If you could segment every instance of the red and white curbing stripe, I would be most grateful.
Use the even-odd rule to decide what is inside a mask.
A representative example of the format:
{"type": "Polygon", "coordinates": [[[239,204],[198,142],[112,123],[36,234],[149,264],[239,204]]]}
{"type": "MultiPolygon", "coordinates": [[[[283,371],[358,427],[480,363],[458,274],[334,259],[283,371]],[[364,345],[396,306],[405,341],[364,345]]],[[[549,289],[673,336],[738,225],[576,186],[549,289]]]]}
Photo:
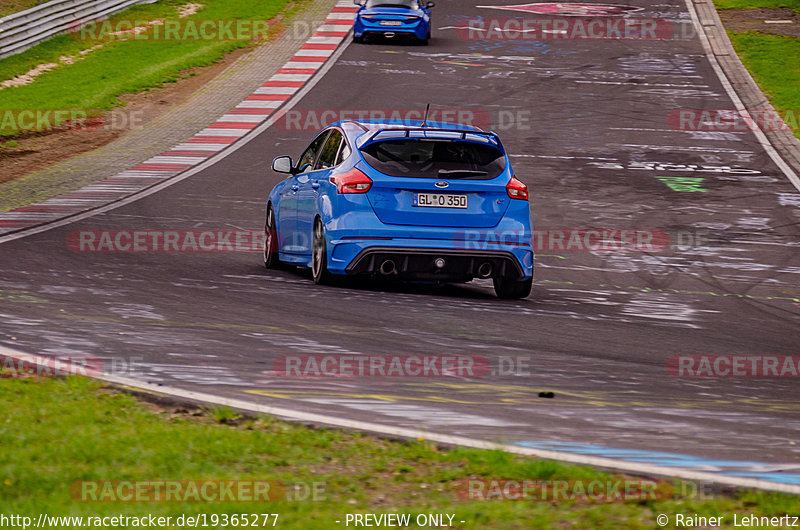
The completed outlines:
{"type": "Polygon", "coordinates": [[[234,143],[264,122],[286,101],[296,94],[333,54],[351,29],[357,8],[348,0],[339,0],[324,22],[295,55],[274,75],[242,102],[199,133],[165,152],[103,181],[92,184],[74,192],[37,204],[0,213],[0,235],[6,234],[41,225],[92,210],[127,197],[173,177],[202,163],[234,143]]]}

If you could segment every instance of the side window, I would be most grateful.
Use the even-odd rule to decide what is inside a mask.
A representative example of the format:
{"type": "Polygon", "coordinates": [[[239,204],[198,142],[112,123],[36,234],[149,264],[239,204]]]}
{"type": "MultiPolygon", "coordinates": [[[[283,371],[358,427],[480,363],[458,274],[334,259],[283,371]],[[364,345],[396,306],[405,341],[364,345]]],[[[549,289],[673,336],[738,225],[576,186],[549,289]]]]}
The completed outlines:
{"type": "Polygon", "coordinates": [[[343,136],[339,130],[334,129],[329,136],[324,148],[323,148],[319,158],[315,167],[315,169],[328,169],[335,166],[337,163],[337,157],[343,136]]]}
{"type": "Polygon", "coordinates": [[[346,141],[343,141],[339,154],[337,158],[336,165],[340,164],[351,155],[351,150],[348,145],[346,141]]]}
{"type": "Polygon", "coordinates": [[[299,173],[304,173],[312,170],[314,164],[326,138],[328,137],[328,131],[325,131],[315,139],[301,156],[298,161],[297,166],[299,173]]]}

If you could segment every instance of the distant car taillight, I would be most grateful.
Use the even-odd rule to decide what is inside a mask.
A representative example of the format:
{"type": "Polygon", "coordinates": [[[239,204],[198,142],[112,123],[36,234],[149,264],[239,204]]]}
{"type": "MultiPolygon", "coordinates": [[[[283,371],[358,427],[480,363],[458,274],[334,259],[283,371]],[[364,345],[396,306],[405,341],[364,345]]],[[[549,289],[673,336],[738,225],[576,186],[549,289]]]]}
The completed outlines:
{"type": "Polygon", "coordinates": [[[515,177],[517,176],[512,176],[511,180],[507,186],[507,193],[510,198],[515,199],[524,200],[528,200],[528,189],[526,185],[522,182],[515,177]]]}
{"type": "Polygon", "coordinates": [[[344,173],[332,176],[329,180],[336,185],[338,193],[343,194],[351,194],[366,193],[371,187],[373,182],[366,174],[354,168],[344,173]]]}

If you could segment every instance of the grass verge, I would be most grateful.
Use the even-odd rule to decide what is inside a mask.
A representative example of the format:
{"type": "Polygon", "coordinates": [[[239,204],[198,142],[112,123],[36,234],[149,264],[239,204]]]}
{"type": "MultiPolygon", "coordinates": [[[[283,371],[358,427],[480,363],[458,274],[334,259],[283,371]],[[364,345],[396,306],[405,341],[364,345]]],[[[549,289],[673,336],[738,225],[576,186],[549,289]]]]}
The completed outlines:
{"type": "MultiPolygon", "coordinates": [[[[9,80],[27,73],[41,65],[50,64],[57,66],[36,77],[33,83],[0,90],[0,109],[77,109],[94,112],[107,110],[124,104],[117,95],[135,93],[176,81],[183,72],[195,67],[207,66],[219,60],[227,53],[253,44],[253,31],[232,32],[219,39],[206,39],[202,33],[197,39],[190,33],[180,32],[177,39],[153,39],[155,27],[135,39],[115,40],[100,37],[108,32],[79,32],[58,36],[20,54],[0,60],[0,81],[9,80]]],[[[185,24],[189,22],[231,20],[264,21],[272,19],[290,5],[290,0],[203,0],[203,7],[195,14],[179,19],[179,8],[188,4],[187,0],[162,0],[154,4],[139,5],[114,16],[112,21],[129,20],[137,26],[142,22],[164,19],[168,22],[178,20],[185,24]]],[[[0,128],[3,135],[16,135],[21,131],[10,123],[0,128]]]]}
{"type": "Polygon", "coordinates": [[[654,528],[656,515],[665,514],[674,522],[676,513],[725,518],[721,528],[733,527],[733,513],[778,516],[800,512],[800,498],[766,492],[740,492],[734,495],[672,496],[672,484],[662,482],[657,484],[658,498],[610,502],[561,499],[557,502],[494,500],[477,500],[465,494],[465,479],[501,479],[567,481],[572,484],[625,479],[587,467],[514,456],[502,452],[443,448],[425,441],[395,442],[343,431],[309,428],[264,417],[246,419],[225,408],[205,412],[154,406],[84,378],[0,377],[0,498],[0,513],[37,518],[40,513],[61,516],[162,516],[278,513],[280,527],[312,529],[343,526],[347,514],[364,513],[453,514],[455,528],[608,528],[654,528]],[[317,484],[317,500],[289,499],[268,503],[229,502],[87,502],[80,499],[81,481],[147,481],[228,480],[279,481],[292,493],[317,484]]]}
{"type": "Polygon", "coordinates": [[[759,85],[768,97],[773,105],[780,110],[800,109],[800,39],[792,37],[786,37],[763,34],[756,32],[730,33],[729,35],[738,54],[759,85]]]}
{"type": "Polygon", "coordinates": [[[0,3],[0,19],[14,13],[29,9],[45,2],[45,0],[5,0],[0,3]]]}
{"type": "MultiPolygon", "coordinates": [[[[788,36],[772,35],[751,31],[745,33],[728,31],[728,35],[740,59],[771,103],[792,129],[796,137],[800,138],[800,85],[800,38],[788,36]]],[[[791,7],[800,13],[800,7],[795,0],[714,0],[718,9],[737,9],[791,7]]]]}
{"type": "Polygon", "coordinates": [[[800,9],[796,0],[713,0],[718,9],[744,9],[767,8],[795,8],[795,10],[800,9]]]}

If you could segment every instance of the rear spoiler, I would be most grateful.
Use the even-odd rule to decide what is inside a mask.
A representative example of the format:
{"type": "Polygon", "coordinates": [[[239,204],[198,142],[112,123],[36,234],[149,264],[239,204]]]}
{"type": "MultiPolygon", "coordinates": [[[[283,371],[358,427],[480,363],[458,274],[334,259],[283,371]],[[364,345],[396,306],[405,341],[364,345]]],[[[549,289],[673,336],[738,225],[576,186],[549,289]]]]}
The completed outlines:
{"type": "Polygon", "coordinates": [[[386,139],[409,138],[412,132],[449,133],[461,134],[461,140],[466,140],[468,135],[480,136],[485,137],[492,143],[503,151],[502,144],[499,137],[495,132],[479,130],[457,129],[428,128],[418,127],[405,127],[399,126],[397,127],[390,127],[379,129],[359,143],[358,148],[361,149],[372,143],[379,141],[378,136],[383,133],[389,131],[396,133],[401,132],[406,133],[402,136],[395,136],[386,139]]]}

